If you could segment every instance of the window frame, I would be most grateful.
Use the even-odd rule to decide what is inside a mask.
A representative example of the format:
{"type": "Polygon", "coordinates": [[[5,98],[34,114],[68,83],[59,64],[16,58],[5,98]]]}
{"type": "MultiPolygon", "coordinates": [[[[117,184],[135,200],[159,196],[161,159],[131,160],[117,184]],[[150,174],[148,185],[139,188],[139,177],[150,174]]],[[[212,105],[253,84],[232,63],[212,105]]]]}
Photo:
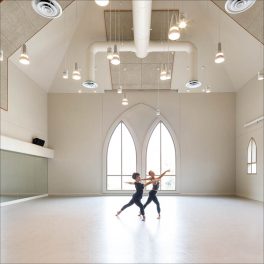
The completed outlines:
{"type": "MultiPolygon", "coordinates": [[[[167,130],[171,137],[174,146],[175,158],[175,175],[165,175],[176,178],[175,179],[175,188],[172,190],[162,190],[161,188],[161,184],[160,187],[159,192],[166,194],[173,193],[177,192],[177,181],[179,173],[178,174],[179,171],[177,161],[178,157],[177,156],[177,145],[174,138],[175,138],[169,125],[166,121],[160,118],[159,117],[152,125],[145,138],[146,141],[143,147],[144,151],[142,154],[142,158],[144,159],[143,165],[144,163],[144,168],[141,169],[143,170],[142,177],[147,177],[147,155],[149,143],[154,131],[159,124],[160,126],[160,147],[162,143],[161,134],[161,125],[162,123],[167,130]]],[[[161,169],[162,155],[161,150],[161,146],[160,149],[160,172],[156,175],[158,176],[162,173],[161,169]]]]}
{"type": "Polygon", "coordinates": [[[247,151],[247,174],[250,175],[256,175],[257,173],[257,145],[255,139],[252,137],[251,137],[248,144],[247,151]],[[256,161],[254,162],[252,162],[253,152],[253,144],[255,144],[256,150],[255,149],[256,161]],[[252,165],[256,165],[256,172],[253,173],[252,170],[252,165]],[[252,157],[250,157],[251,162],[248,162],[249,157],[248,152],[249,152],[249,148],[251,148],[250,155],[252,157]],[[249,173],[248,169],[250,165],[250,171],[249,173]]]}
{"type": "Polygon", "coordinates": [[[132,134],[130,129],[123,120],[120,120],[113,128],[110,135],[107,144],[106,149],[105,162],[106,160],[105,167],[105,179],[104,190],[107,192],[131,192],[131,190],[123,190],[123,176],[128,177],[126,176],[131,176],[131,174],[129,175],[121,174],[123,173],[122,164],[123,159],[122,161],[123,155],[122,156],[123,147],[122,149],[123,144],[123,140],[122,139],[123,135],[122,133],[123,125],[126,127],[131,137],[134,144],[135,152],[136,169],[137,171],[138,164],[137,149],[135,140],[133,134],[132,134]],[[121,173],[120,175],[114,174],[108,174],[108,160],[107,162],[108,156],[109,146],[113,135],[119,125],[121,125],[121,169],[121,173]],[[119,177],[120,177],[121,181],[121,189],[109,190],[108,187],[108,176],[119,177]]]}

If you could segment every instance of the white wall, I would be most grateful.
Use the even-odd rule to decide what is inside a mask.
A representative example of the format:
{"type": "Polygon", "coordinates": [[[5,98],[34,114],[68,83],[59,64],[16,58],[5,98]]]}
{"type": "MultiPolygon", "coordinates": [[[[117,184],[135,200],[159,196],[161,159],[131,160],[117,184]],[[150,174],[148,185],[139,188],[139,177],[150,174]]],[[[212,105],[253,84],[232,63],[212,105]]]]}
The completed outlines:
{"type": "MultiPolygon", "coordinates": [[[[134,130],[138,145],[142,145],[143,136],[156,117],[154,111],[157,93],[149,92],[128,92],[128,98],[130,103],[128,107],[121,106],[121,96],[114,93],[96,94],[48,94],[49,146],[56,151],[55,159],[49,161],[49,194],[101,194],[103,189],[103,147],[105,138],[113,123],[123,115],[128,123],[134,130]],[[124,112],[129,108],[139,104],[130,111],[124,112]]],[[[168,122],[175,133],[180,147],[180,158],[177,192],[184,193],[231,194],[235,192],[235,95],[231,93],[213,94],[208,95],[202,94],[178,94],[172,91],[163,91],[160,96],[161,111],[163,116],[168,122]]]]}
{"type": "Polygon", "coordinates": [[[47,141],[47,96],[46,92],[24,74],[12,63],[9,63],[8,86],[8,111],[1,110],[1,135],[3,135],[31,143],[33,137],[38,137],[47,141]]]}
{"type": "Polygon", "coordinates": [[[244,124],[249,122],[263,115],[263,81],[258,81],[256,77],[249,81],[244,87],[240,89],[236,96],[236,191],[238,195],[257,200],[263,201],[263,122],[244,128],[244,124]],[[249,141],[252,136],[255,140],[257,145],[257,174],[253,175],[247,174],[247,149],[249,141]]]}

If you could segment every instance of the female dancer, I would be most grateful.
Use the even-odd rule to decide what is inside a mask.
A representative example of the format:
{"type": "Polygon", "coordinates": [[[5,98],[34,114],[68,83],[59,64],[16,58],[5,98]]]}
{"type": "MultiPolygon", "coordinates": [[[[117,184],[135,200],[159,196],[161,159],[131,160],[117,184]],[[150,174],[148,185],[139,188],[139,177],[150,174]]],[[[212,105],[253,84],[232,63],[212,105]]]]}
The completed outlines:
{"type": "MultiPolygon", "coordinates": [[[[143,207],[145,209],[148,204],[152,201],[156,204],[157,208],[158,215],[157,219],[160,219],[160,205],[156,195],[159,188],[159,182],[164,175],[168,172],[170,172],[170,170],[167,170],[160,175],[159,177],[155,177],[155,173],[151,170],[150,169],[149,174],[150,178],[143,179],[146,180],[151,180],[152,183],[153,181],[153,185],[152,190],[150,190],[148,198],[146,202],[143,207]]],[[[141,213],[142,212],[140,212],[139,217],[141,213]]]]}
{"type": "Polygon", "coordinates": [[[129,203],[123,206],[120,211],[117,212],[116,216],[117,216],[124,210],[135,203],[140,209],[140,214],[143,216],[142,221],[145,221],[145,215],[143,205],[141,202],[144,187],[154,182],[152,181],[150,181],[144,184],[141,183],[141,178],[139,173],[135,172],[134,174],[133,172],[132,178],[136,181],[134,182],[126,182],[126,183],[135,185],[136,191],[133,195],[131,201],[130,199],[129,203]]]}

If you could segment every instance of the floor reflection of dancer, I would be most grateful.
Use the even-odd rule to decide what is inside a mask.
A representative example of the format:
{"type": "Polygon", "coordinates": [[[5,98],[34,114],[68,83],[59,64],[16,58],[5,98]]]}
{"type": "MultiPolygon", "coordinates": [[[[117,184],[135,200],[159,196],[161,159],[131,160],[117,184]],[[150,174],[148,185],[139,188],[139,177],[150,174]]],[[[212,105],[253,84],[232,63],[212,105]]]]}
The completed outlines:
{"type": "MultiPolygon", "coordinates": [[[[158,199],[156,195],[159,188],[159,182],[164,175],[168,172],[170,172],[170,170],[167,170],[160,175],[159,177],[154,177],[156,176],[154,172],[151,169],[149,172],[149,177],[143,180],[151,180],[152,184],[152,190],[150,190],[148,198],[146,202],[143,207],[144,207],[144,210],[148,204],[152,201],[156,204],[157,208],[158,215],[157,219],[160,219],[160,205],[158,199]]],[[[139,216],[141,213],[140,211],[140,213],[139,216]]]]}
{"type": "Polygon", "coordinates": [[[132,178],[136,181],[134,182],[126,182],[126,183],[135,185],[136,191],[133,195],[131,201],[130,199],[129,203],[123,206],[120,211],[117,212],[116,216],[117,216],[124,210],[135,203],[140,209],[140,214],[143,216],[142,221],[145,221],[145,215],[143,205],[141,202],[141,201],[143,194],[144,187],[154,182],[152,181],[147,182],[144,184],[141,183],[141,178],[139,173],[135,172],[134,174],[133,172],[132,178]]]}

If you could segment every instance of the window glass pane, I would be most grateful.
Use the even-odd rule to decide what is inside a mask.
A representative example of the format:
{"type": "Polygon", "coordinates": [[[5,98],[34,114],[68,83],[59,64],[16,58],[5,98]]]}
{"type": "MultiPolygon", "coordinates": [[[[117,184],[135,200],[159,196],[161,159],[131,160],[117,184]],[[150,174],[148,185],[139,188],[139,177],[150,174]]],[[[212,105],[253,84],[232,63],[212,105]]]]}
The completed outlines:
{"type": "Polygon", "coordinates": [[[251,163],[252,162],[251,159],[252,143],[252,141],[250,140],[248,148],[248,163],[251,163]]]}
{"type": "Polygon", "coordinates": [[[135,188],[135,185],[133,185],[125,183],[126,182],[132,182],[134,181],[131,176],[123,176],[122,179],[122,185],[123,183],[122,188],[122,190],[133,190],[134,192],[135,188]]]}
{"type": "Polygon", "coordinates": [[[255,163],[256,162],[257,154],[257,149],[255,141],[252,141],[252,162],[255,163]]]}
{"type": "Polygon", "coordinates": [[[147,153],[147,168],[146,172],[148,173],[149,170],[153,170],[155,173],[159,174],[160,172],[160,124],[158,124],[154,130],[151,136],[148,144],[147,153]]]}
{"type": "Polygon", "coordinates": [[[121,175],[121,122],[117,127],[113,133],[108,147],[107,160],[107,175],[121,175]]]}
{"type": "Polygon", "coordinates": [[[161,190],[175,190],[175,176],[164,176],[161,181],[161,190]]]}
{"type": "Polygon", "coordinates": [[[122,174],[125,175],[132,175],[132,173],[136,171],[136,152],[134,142],[130,133],[127,128],[123,123],[122,126],[122,174]]]}
{"type": "Polygon", "coordinates": [[[251,164],[248,164],[248,173],[251,174],[251,164]]]}
{"type": "Polygon", "coordinates": [[[107,179],[107,190],[121,190],[121,176],[108,176],[107,179]]]}
{"type": "Polygon", "coordinates": [[[175,175],[175,149],[173,141],[171,136],[168,130],[164,125],[165,124],[161,123],[161,168],[161,173],[168,169],[170,169],[170,172],[167,174],[174,175],[175,175]]]}
{"type": "Polygon", "coordinates": [[[252,173],[257,173],[257,170],[256,163],[255,163],[251,165],[252,167],[252,173]]]}

